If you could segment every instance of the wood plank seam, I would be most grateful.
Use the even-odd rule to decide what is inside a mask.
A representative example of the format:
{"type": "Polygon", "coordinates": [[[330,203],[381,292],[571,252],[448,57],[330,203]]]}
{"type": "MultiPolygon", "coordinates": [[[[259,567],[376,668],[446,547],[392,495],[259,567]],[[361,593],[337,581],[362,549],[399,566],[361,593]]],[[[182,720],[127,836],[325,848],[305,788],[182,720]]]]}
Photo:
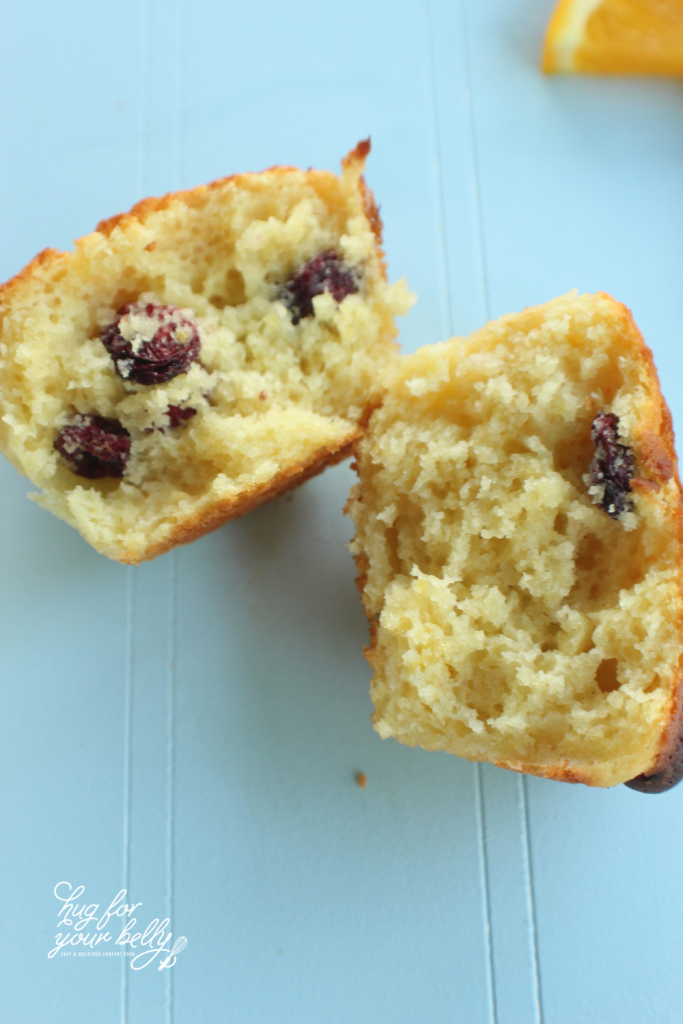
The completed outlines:
{"type": "Polygon", "coordinates": [[[481,324],[490,320],[490,300],[485,241],[483,210],[481,196],[477,137],[472,96],[472,79],[465,0],[459,0],[464,61],[466,122],[468,146],[468,160],[471,172],[471,201],[474,223],[473,242],[477,267],[477,276],[480,282],[479,302],[481,310],[481,324]]]}
{"type": "MultiPolygon", "coordinates": [[[[448,250],[446,230],[446,212],[440,143],[438,96],[430,0],[421,0],[419,8],[423,42],[422,51],[422,62],[425,69],[427,114],[429,126],[429,137],[432,150],[432,191],[436,204],[437,260],[441,282],[440,290],[442,330],[447,338],[453,333],[453,309],[451,301],[448,250]]],[[[493,959],[488,868],[485,845],[485,826],[481,772],[480,765],[472,766],[472,776],[474,784],[474,799],[477,825],[478,855],[484,940],[489,1024],[496,1024],[495,983],[495,968],[493,959]]]]}
{"type": "MultiPolygon", "coordinates": [[[[469,155],[473,179],[473,210],[475,221],[475,237],[481,292],[480,298],[484,322],[490,319],[491,313],[482,199],[480,181],[477,134],[473,105],[469,36],[467,23],[466,2],[460,0],[460,4],[466,84],[466,96],[467,120],[470,151],[469,155]]],[[[521,786],[520,791],[525,855],[524,860],[525,883],[529,910],[529,936],[531,951],[533,996],[538,1022],[542,1024],[542,1012],[539,964],[536,937],[533,891],[533,879],[531,869],[528,808],[526,786],[521,786]]]]}
{"type": "Polygon", "coordinates": [[[487,958],[487,980],[489,1013],[492,1024],[496,1024],[497,1020],[496,1000],[495,967],[493,956],[490,889],[488,858],[486,851],[486,817],[482,779],[482,765],[478,763],[472,767],[475,786],[475,796],[477,823],[478,855],[481,884],[487,958]]]}
{"type": "MultiPolygon", "coordinates": [[[[176,551],[167,554],[169,583],[167,662],[167,745],[166,790],[167,803],[166,812],[166,861],[167,883],[166,914],[175,940],[179,936],[175,933],[174,910],[174,865],[175,757],[175,673],[176,651],[176,609],[177,605],[176,586],[176,551]]],[[[174,1011],[173,1002],[173,985],[174,971],[166,970],[166,1016],[167,1024],[173,1024],[174,1011]]]]}
{"type": "Polygon", "coordinates": [[[538,939],[536,915],[533,890],[533,866],[530,839],[529,806],[526,776],[520,775],[517,780],[519,789],[523,835],[523,843],[525,867],[525,874],[527,885],[527,898],[529,921],[529,934],[532,956],[533,986],[535,990],[535,1003],[537,1024],[543,1024],[543,1007],[538,950],[538,939]]]}
{"type": "MultiPolygon", "coordinates": [[[[125,639],[124,704],[123,773],[124,777],[123,792],[123,841],[122,888],[128,890],[130,875],[131,792],[132,748],[133,666],[134,651],[133,644],[133,627],[135,604],[135,571],[133,567],[126,567],[126,620],[125,639]]],[[[127,1024],[128,1010],[128,980],[126,958],[122,958],[121,967],[121,1024],[127,1024]]]]}
{"type": "MultiPolygon", "coordinates": [[[[423,42],[423,63],[425,70],[429,135],[433,153],[431,163],[433,173],[432,190],[435,197],[437,217],[437,264],[442,285],[439,289],[442,301],[441,318],[443,332],[447,338],[453,333],[453,309],[451,300],[448,249],[446,230],[446,213],[440,144],[439,109],[430,0],[421,0],[420,8],[423,42]]],[[[485,955],[488,1013],[490,1024],[496,1024],[495,979],[495,967],[493,957],[488,864],[486,853],[484,804],[480,764],[472,767],[477,828],[477,840],[485,955]]]]}
{"type": "MultiPolygon", "coordinates": [[[[133,698],[134,658],[135,577],[136,567],[128,567],[129,593],[128,605],[127,638],[126,723],[127,755],[125,783],[126,803],[124,822],[124,887],[130,896],[130,869],[132,762],[133,698]]],[[[140,0],[139,15],[139,75],[136,162],[136,190],[138,198],[142,196],[146,166],[146,141],[148,97],[147,81],[148,77],[149,10],[150,0],[140,0]]],[[[121,1024],[128,1024],[129,1014],[129,976],[127,959],[124,955],[121,959],[121,1024]]]]}
{"type": "MultiPolygon", "coordinates": [[[[483,204],[480,183],[479,150],[472,92],[472,71],[466,2],[459,0],[459,25],[463,70],[463,83],[462,106],[464,114],[464,137],[471,189],[468,197],[472,227],[470,238],[476,267],[475,278],[478,282],[479,322],[487,322],[491,314],[483,204]]],[[[522,864],[528,919],[525,923],[529,948],[531,972],[530,985],[535,1015],[539,1024],[542,1020],[541,986],[535,926],[532,867],[530,853],[528,813],[526,787],[521,785],[519,792],[521,802],[520,829],[523,847],[522,864]]],[[[484,898],[485,904],[486,936],[491,986],[490,1002],[492,1017],[496,1019],[496,965],[493,945],[490,870],[487,843],[488,830],[481,767],[477,765],[477,788],[481,820],[479,853],[482,877],[486,887],[484,898]]],[[[432,22],[428,15],[427,20],[430,36],[430,58],[432,109],[436,139],[437,167],[441,213],[440,224],[444,235],[443,258],[448,264],[448,238],[445,223],[446,206],[442,183],[443,177],[440,155],[442,133],[447,130],[439,109],[432,22]]],[[[449,293],[448,310],[453,309],[450,295],[451,275],[446,264],[446,275],[449,293]]],[[[453,333],[454,325],[449,323],[449,334],[453,333]]]]}
{"type": "MultiPolygon", "coordinates": [[[[167,776],[167,914],[174,938],[178,938],[175,928],[174,911],[175,858],[175,717],[176,678],[177,588],[177,554],[174,550],[168,557],[169,568],[168,663],[167,776]]],[[[183,0],[175,0],[173,8],[173,48],[175,53],[173,83],[173,188],[181,188],[184,123],[183,112],[183,69],[185,64],[182,42],[183,10],[183,0]]],[[[166,1024],[174,1024],[174,972],[169,969],[166,973],[166,1024]]]]}
{"type": "MultiPolygon", "coordinates": [[[[464,66],[466,89],[465,93],[469,147],[469,158],[472,171],[472,197],[475,231],[475,247],[480,283],[480,300],[482,308],[482,322],[489,321],[491,313],[483,208],[480,181],[477,132],[473,105],[470,49],[466,5],[466,0],[459,0],[463,40],[464,66]]],[[[533,1000],[539,1024],[542,1024],[541,986],[535,924],[532,867],[530,855],[528,806],[526,786],[522,786],[520,790],[523,828],[525,884],[529,911],[528,936],[531,951],[533,1000]]],[[[482,853],[486,858],[486,848],[482,853]]]]}
{"type": "Polygon", "coordinates": [[[421,0],[420,7],[423,46],[422,51],[425,83],[426,103],[428,114],[429,138],[432,151],[432,190],[436,208],[437,264],[440,281],[441,329],[445,336],[450,336],[453,332],[453,319],[448,270],[449,265],[447,236],[445,222],[445,205],[442,159],[439,136],[439,111],[436,78],[432,23],[430,9],[430,0],[421,0]]]}

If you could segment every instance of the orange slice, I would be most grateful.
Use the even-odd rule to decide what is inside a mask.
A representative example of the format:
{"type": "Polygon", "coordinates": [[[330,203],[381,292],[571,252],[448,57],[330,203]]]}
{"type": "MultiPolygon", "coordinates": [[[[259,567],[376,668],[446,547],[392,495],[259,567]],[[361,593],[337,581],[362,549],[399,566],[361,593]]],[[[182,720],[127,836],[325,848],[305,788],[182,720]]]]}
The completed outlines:
{"type": "Polygon", "coordinates": [[[632,74],[683,76],[683,0],[560,0],[549,25],[543,55],[543,70],[548,73],[577,73],[632,74]]]}

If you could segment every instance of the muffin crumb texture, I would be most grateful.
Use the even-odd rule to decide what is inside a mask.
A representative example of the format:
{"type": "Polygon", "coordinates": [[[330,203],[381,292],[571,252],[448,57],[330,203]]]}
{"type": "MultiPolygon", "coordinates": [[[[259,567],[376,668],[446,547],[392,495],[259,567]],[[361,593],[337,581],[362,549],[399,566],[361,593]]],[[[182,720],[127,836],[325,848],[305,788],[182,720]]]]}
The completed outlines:
{"type": "Polygon", "coordinates": [[[568,296],[489,324],[470,337],[427,347],[405,360],[357,452],[359,479],[347,506],[356,526],[355,550],[363,598],[372,633],[374,724],[381,736],[556,779],[606,787],[654,770],[671,737],[682,663],[681,499],[669,413],[662,399],[652,358],[627,310],[606,295],[568,296]]]}
{"type": "Polygon", "coordinates": [[[297,483],[346,454],[381,397],[383,380],[396,359],[394,316],[406,313],[413,299],[404,283],[387,284],[376,208],[361,176],[369,145],[363,142],[344,161],[342,175],[280,167],[258,174],[239,175],[160,199],[144,200],[129,213],[102,223],[97,231],[77,241],[73,254],[47,250],[0,290],[0,449],[40,490],[35,500],[77,528],[96,549],[123,562],[140,562],[200,535],[297,483]]]}

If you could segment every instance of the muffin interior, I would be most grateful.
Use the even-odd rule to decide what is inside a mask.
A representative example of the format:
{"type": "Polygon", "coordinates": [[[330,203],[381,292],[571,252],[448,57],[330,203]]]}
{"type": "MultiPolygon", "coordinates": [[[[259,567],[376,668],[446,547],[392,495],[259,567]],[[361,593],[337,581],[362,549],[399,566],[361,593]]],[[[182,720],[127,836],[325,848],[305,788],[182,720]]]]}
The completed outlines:
{"type": "Polygon", "coordinates": [[[203,506],[264,487],[274,478],[315,459],[317,453],[340,448],[359,435],[359,421],[381,392],[382,375],[395,358],[393,315],[406,312],[411,300],[403,283],[387,286],[359,180],[363,161],[348,161],[342,176],[280,168],[258,175],[239,176],[162,201],[148,201],[76,243],[74,254],[54,254],[33,264],[30,281],[0,303],[4,408],[3,448],[18,468],[43,490],[38,501],[78,527],[99,550],[114,553],[125,535],[128,552],[145,551],[191,514],[201,514],[203,506]],[[124,306],[144,303],[178,308],[196,324],[201,344],[199,358],[183,373],[162,384],[139,384],[120,376],[100,336],[124,306]],[[131,436],[130,456],[122,479],[82,479],[54,447],[56,435],[78,417],[95,415],[117,420],[131,436]],[[312,298],[313,314],[297,320],[286,303],[286,285],[309,260],[332,251],[357,282],[357,291],[338,302],[328,290],[312,298]],[[173,427],[172,408],[187,411],[173,427]]]}
{"type": "Polygon", "coordinates": [[[364,602],[375,628],[373,697],[379,733],[433,749],[445,749],[473,759],[544,768],[559,761],[586,766],[606,784],[632,777],[648,765],[634,765],[634,757],[652,761],[680,670],[681,569],[677,524],[671,512],[679,497],[670,458],[652,459],[653,441],[662,417],[652,368],[612,299],[570,297],[491,324],[471,337],[425,348],[406,361],[359,451],[360,480],[348,506],[357,528],[355,547],[364,587],[364,602]],[[590,429],[601,410],[617,415],[620,440],[635,456],[635,476],[626,511],[612,519],[591,494],[590,472],[596,449],[590,429]],[[650,423],[650,447],[644,446],[644,424],[650,423]]]}

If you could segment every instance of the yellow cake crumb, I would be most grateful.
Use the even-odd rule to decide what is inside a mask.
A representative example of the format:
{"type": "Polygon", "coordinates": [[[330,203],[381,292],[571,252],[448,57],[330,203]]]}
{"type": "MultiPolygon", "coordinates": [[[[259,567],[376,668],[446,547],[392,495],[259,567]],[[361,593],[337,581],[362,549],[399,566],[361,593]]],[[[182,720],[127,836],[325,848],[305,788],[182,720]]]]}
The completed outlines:
{"type": "MultiPolygon", "coordinates": [[[[77,242],[73,253],[44,252],[0,291],[0,449],[39,489],[36,501],[77,528],[98,551],[123,562],[137,563],[192,539],[300,481],[347,453],[382,394],[384,376],[396,358],[394,316],[406,313],[413,299],[404,282],[386,283],[377,209],[362,177],[368,142],[362,143],[344,160],[342,175],[280,167],[259,174],[237,175],[194,190],[145,201],[77,242]],[[120,373],[99,336],[126,304],[172,305],[196,323],[201,345],[199,359],[174,379],[154,385],[136,383],[120,373]],[[132,440],[123,478],[84,479],[53,446],[60,431],[84,415],[118,420],[132,440]],[[338,302],[328,290],[312,299],[313,312],[297,321],[283,299],[283,285],[308,261],[333,250],[358,281],[357,291],[338,302]],[[174,430],[169,428],[169,407],[196,410],[174,430]]],[[[121,327],[136,353],[150,326],[137,311],[121,327]]]]}
{"type": "Polygon", "coordinates": [[[652,358],[627,310],[606,295],[568,296],[488,324],[472,336],[426,347],[404,360],[356,453],[359,478],[347,506],[357,528],[354,544],[363,598],[373,637],[368,656],[373,668],[374,725],[382,737],[554,778],[608,787],[654,769],[670,737],[683,665],[683,596],[680,500],[670,416],[662,399],[652,358]],[[624,512],[615,519],[594,503],[586,478],[596,451],[590,429],[599,411],[617,416],[620,440],[634,456],[636,477],[624,512]]]}

